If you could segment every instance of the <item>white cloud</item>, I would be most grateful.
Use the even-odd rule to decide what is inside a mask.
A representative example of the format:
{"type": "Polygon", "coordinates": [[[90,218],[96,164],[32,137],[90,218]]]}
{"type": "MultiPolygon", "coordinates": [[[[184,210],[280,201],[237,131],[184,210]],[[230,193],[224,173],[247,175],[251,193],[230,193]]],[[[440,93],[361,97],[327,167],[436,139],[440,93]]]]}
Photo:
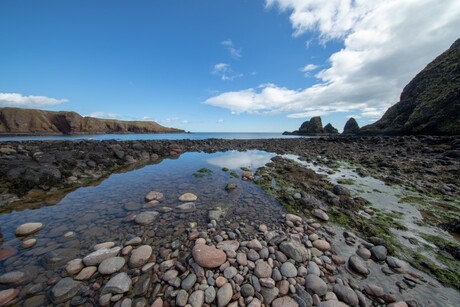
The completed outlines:
{"type": "Polygon", "coordinates": [[[242,56],[242,49],[240,48],[237,49],[234,45],[232,41],[233,40],[228,39],[223,41],[222,40],[221,44],[224,45],[230,54],[231,57],[235,59],[240,59],[242,56]]]}
{"type": "Polygon", "coordinates": [[[106,119],[121,119],[123,116],[119,114],[114,113],[102,112],[94,112],[90,114],[87,116],[92,117],[106,119]]]}
{"type": "Polygon", "coordinates": [[[243,76],[243,74],[234,72],[230,65],[225,63],[217,63],[219,64],[215,64],[212,70],[212,74],[219,76],[223,81],[231,81],[235,79],[235,78],[239,78],[243,76]]]}
{"type": "Polygon", "coordinates": [[[224,119],[223,119],[219,119],[215,122],[219,124],[226,122],[225,121],[224,119]]]}
{"type": "Polygon", "coordinates": [[[47,106],[51,106],[58,105],[64,103],[68,101],[67,99],[57,99],[44,96],[24,96],[18,93],[0,93],[0,107],[15,107],[34,108],[38,108],[47,106]]]}
{"type": "Polygon", "coordinates": [[[369,118],[377,118],[390,106],[399,100],[399,96],[404,86],[421,70],[438,55],[448,48],[458,37],[460,26],[460,0],[389,0],[385,1],[361,0],[350,1],[336,0],[266,0],[267,7],[275,7],[290,13],[290,21],[294,30],[294,37],[308,33],[315,36],[320,42],[325,44],[330,40],[342,40],[344,45],[342,49],[330,55],[327,68],[321,70],[315,76],[318,80],[317,84],[298,90],[272,85],[222,93],[206,100],[205,103],[229,109],[235,113],[245,112],[252,113],[289,113],[292,118],[302,113],[307,114],[352,111],[361,116],[369,118]]]}
{"type": "Polygon", "coordinates": [[[320,66],[313,64],[309,64],[305,66],[300,68],[299,71],[303,72],[305,73],[310,72],[318,68],[320,66]]]}

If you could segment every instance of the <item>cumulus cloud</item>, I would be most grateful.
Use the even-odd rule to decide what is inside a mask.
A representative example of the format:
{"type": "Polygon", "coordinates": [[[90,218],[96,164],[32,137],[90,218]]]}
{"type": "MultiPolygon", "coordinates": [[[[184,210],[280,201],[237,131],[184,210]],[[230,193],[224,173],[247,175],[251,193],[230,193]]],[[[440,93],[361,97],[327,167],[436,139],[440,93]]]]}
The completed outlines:
{"type": "Polygon", "coordinates": [[[240,48],[237,49],[234,45],[232,41],[233,40],[228,39],[221,42],[221,44],[225,46],[229,53],[232,58],[236,59],[240,59],[242,56],[242,49],[240,48]]]}
{"type": "Polygon", "coordinates": [[[219,64],[215,64],[212,70],[212,74],[219,76],[223,81],[231,81],[235,79],[243,76],[243,74],[234,72],[230,65],[225,63],[217,63],[219,64]]]}
{"type": "Polygon", "coordinates": [[[68,101],[67,99],[57,99],[44,96],[25,96],[21,94],[17,93],[0,93],[0,107],[13,107],[34,108],[38,108],[47,106],[51,106],[58,105],[64,103],[68,101]]]}
{"type": "Polygon", "coordinates": [[[318,67],[318,65],[313,64],[309,64],[299,69],[300,71],[305,73],[310,72],[317,69],[318,67]]]}
{"type": "Polygon", "coordinates": [[[316,73],[317,83],[306,88],[293,90],[282,86],[265,85],[256,89],[252,88],[222,93],[206,100],[205,103],[229,109],[235,113],[245,112],[252,113],[288,113],[290,118],[308,114],[339,112],[353,112],[366,118],[377,118],[390,106],[399,100],[399,95],[405,85],[434,58],[448,48],[458,37],[460,26],[460,2],[456,0],[397,0],[380,1],[358,0],[353,1],[333,0],[326,1],[318,0],[266,0],[267,7],[289,12],[295,40],[305,34],[309,34],[325,45],[329,40],[339,40],[343,42],[343,48],[329,56],[327,67],[316,73]]]}

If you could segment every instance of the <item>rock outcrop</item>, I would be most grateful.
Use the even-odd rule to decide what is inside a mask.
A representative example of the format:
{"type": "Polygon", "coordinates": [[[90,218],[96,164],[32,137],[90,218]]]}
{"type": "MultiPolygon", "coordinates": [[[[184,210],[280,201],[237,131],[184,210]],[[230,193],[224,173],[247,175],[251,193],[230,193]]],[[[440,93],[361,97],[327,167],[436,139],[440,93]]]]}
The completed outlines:
{"type": "Polygon", "coordinates": [[[291,132],[287,131],[282,134],[284,135],[301,135],[310,136],[321,135],[334,134],[338,134],[338,130],[335,128],[329,123],[323,128],[321,117],[317,116],[318,117],[313,117],[308,121],[303,122],[299,129],[295,131],[291,132]]]}
{"type": "Polygon", "coordinates": [[[357,134],[359,131],[359,126],[355,119],[352,117],[350,118],[349,118],[344,127],[342,135],[343,134],[357,134]]]}
{"type": "Polygon", "coordinates": [[[149,121],[127,121],[103,119],[88,117],[84,117],[75,112],[67,112],[63,111],[57,112],[32,109],[10,108],[0,108],[0,134],[91,134],[120,133],[177,133],[185,131],[179,129],[164,127],[155,122],[149,121]]]}
{"type": "Polygon", "coordinates": [[[381,119],[374,123],[361,128],[360,133],[365,134],[410,135],[422,134],[429,135],[456,135],[460,134],[460,39],[457,39],[449,49],[443,53],[430,63],[406,85],[401,94],[400,101],[388,109],[381,119]]]}

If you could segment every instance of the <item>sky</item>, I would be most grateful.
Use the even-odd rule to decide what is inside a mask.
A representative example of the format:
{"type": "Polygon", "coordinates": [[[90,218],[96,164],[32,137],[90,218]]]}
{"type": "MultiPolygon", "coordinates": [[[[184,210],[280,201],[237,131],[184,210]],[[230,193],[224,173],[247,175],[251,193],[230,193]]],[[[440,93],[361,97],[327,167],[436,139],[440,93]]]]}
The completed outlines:
{"type": "Polygon", "coordinates": [[[361,126],[374,122],[381,117],[386,109],[398,101],[402,89],[416,74],[460,37],[460,0],[188,0],[149,1],[93,0],[66,1],[58,0],[1,0],[0,8],[0,107],[13,107],[73,111],[85,116],[131,120],[153,120],[163,125],[195,132],[279,132],[296,130],[302,122],[314,116],[322,116],[323,125],[330,123],[341,131],[349,117],[354,117],[361,126]]]}

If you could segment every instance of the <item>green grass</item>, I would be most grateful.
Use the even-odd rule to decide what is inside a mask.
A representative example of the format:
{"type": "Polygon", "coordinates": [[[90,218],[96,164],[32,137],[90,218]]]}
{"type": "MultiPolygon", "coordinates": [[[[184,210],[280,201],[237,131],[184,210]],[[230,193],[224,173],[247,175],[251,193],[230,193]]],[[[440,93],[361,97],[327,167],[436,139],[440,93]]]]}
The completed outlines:
{"type": "Polygon", "coordinates": [[[221,171],[228,172],[229,170],[229,169],[225,167],[221,169],[223,170],[221,171]]]}
{"type": "Polygon", "coordinates": [[[231,176],[235,178],[239,178],[238,172],[237,174],[235,171],[231,171],[233,172],[230,172],[230,176],[231,176]]]}

